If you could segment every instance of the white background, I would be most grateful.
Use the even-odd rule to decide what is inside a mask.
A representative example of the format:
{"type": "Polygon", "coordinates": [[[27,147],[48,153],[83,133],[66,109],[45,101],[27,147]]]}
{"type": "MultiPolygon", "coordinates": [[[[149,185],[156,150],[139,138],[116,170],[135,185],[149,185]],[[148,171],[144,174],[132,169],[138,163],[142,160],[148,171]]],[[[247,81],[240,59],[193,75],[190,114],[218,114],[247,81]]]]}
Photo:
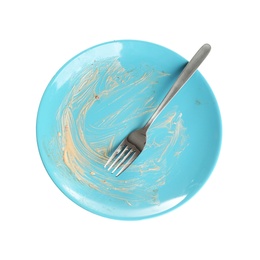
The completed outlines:
{"type": "Polygon", "coordinates": [[[1,87],[0,118],[1,122],[0,133],[1,166],[0,191],[1,210],[0,217],[0,259],[181,259],[260,259],[260,227],[259,148],[260,144],[259,67],[260,52],[259,27],[260,21],[258,1],[212,1],[200,0],[164,1],[143,0],[119,1],[27,1],[0,1],[0,76],[1,87]],[[216,167],[207,183],[192,200],[176,210],[156,218],[133,222],[117,221],[100,217],[82,209],[65,197],[52,182],[43,166],[38,153],[35,130],[37,110],[42,95],[49,81],[61,66],[76,54],[94,45],[104,42],[118,39],[135,39],[149,41],[168,47],[188,59],[206,42],[211,44],[213,50],[199,69],[211,86],[220,106],[223,123],[223,139],[221,153],[216,167]]]}

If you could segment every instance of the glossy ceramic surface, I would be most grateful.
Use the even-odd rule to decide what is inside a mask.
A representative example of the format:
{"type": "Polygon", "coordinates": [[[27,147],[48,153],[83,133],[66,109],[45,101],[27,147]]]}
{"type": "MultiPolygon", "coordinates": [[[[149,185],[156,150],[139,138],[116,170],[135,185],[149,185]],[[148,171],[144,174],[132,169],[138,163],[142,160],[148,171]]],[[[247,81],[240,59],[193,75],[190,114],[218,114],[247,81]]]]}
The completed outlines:
{"type": "Polygon", "coordinates": [[[218,157],[221,141],[221,119],[217,103],[210,87],[201,74],[197,71],[171,102],[157,119],[148,132],[148,141],[145,149],[135,162],[118,179],[103,167],[109,156],[122,139],[131,131],[144,125],[168,91],[187,61],[175,52],[161,46],[146,42],[128,40],[105,43],[86,50],[73,58],[60,69],[48,85],[40,103],[37,120],[37,139],[39,151],[46,170],[59,189],[69,198],[80,206],[91,212],[110,218],[131,220],[152,217],[176,208],[191,198],[202,186],[211,174],[218,157]]]}

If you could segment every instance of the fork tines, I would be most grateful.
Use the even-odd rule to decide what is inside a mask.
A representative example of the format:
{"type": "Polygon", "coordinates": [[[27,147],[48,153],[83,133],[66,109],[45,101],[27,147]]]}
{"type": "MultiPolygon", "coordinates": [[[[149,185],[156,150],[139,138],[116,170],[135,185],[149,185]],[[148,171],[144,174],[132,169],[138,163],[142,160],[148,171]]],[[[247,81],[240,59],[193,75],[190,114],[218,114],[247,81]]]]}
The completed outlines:
{"type": "Polygon", "coordinates": [[[117,172],[116,177],[118,176],[129,167],[132,162],[137,158],[138,154],[139,154],[137,149],[134,148],[136,147],[131,147],[123,141],[114,152],[110,157],[106,164],[104,165],[105,169],[111,162],[111,164],[108,169],[109,172],[113,167],[112,173],[113,173],[118,170],[119,167],[122,166],[118,173],[117,172]]]}

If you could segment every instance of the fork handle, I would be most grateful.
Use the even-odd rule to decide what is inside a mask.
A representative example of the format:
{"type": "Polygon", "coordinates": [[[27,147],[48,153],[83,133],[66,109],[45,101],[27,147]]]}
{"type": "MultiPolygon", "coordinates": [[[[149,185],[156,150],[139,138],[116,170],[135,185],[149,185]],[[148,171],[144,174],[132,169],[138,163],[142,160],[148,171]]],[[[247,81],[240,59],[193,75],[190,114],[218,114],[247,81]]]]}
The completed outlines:
{"type": "Polygon", "coordinates": [[[189,79],[194,73],[209,53],[212,47],[208,44],[204,44],[187,64],[184,68],[174,84],[173,85],[170,90],[165,97],[154,113],[144,127],[145,132],[147,131],[150,126],[165,107],[171,100],[175,95],[183,86],[189,79]]]}

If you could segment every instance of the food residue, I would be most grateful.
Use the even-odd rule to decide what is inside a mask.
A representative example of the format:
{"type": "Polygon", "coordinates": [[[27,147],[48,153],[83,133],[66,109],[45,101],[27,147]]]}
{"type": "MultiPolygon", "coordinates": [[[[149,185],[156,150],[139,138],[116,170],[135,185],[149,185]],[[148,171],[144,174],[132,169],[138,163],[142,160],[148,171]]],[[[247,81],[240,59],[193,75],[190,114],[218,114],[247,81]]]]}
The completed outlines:
{"type": "Polygon", "coordinates": [[[149,118],[158,105],[158,101],[154,92],[158,92],[156,88],[160,81],[169,76],[167,72],[157,71],[153,68],[139,69],[127,69],[122,66],[118,58],[109,58],[101,61],[96,61],[75,78],[75,83],[60,106],[57,115],[57,130],[51,145],[56,147],[58,151],[56,158],[57,164],[64,171],[87,188],[92,189],[98,192],[125,202],[131,206],[144,202],[157,205],[160,201],[158,192],[167,181],[167,176],[172,170],[171,163],[167,163],[167,158],[171,153],[172,157],[180,155],[185,148],[186,143],[185,129],[182,115],[176,107],[162,116],[161,120],[156,121],[149,131],[147,144],[139,159],[130,167],[128,173],[124,173],[127,179],[117,178],[103,167],[111,152],[126,135],[130,132],[129,128],[137,127],[149,118]]]}

